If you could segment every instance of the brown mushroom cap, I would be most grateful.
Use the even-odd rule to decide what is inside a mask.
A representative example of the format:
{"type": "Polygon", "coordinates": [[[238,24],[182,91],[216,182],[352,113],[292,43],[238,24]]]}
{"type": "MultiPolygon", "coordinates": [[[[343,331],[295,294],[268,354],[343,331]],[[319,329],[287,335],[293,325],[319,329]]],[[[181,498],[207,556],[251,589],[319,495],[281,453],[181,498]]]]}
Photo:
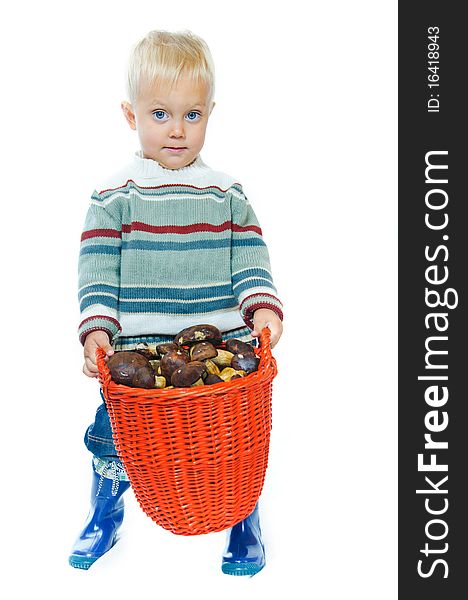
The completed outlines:
{"type": "Polygon", "coordinates": [[[236,355],[232,358],[231,365],[235,370],[242,370],[248,373],[252,373],[258,369],[259,359],[254,353],[241,353],[236,355]]]}
{"type": "Polygon", "coordinates": [[[222,338],[220,330],[214,326],[207,324],[200,324],[181,330],[175,337],[174,342],[180,345],[191,345],[203,341],[208,341],[215,345],[220,345],[222,341],[222,338]]]}
{"type": "Polygon", "coordinates": [[[126,351],[118,351],[111,356],[107,364],[110,371],[112,380],[117,383],[130,386],[143,387],[147,386],[140,383],[146,382],[150,376],[148,372],[144,372],[141,376],[137,378],[137,384],[134,383],[135,378],[140,369],[149,369],[153,376],[153,381],[152,385],[154,386],[154,373],[147,358],[138,352],[126,351]]]}
{"type": "Polygon", "coordinates": [[[179,347],[176,343],[172,342],[165,342],[167,343],[162,343],[157,345],[156,348],[157,353],[162,356],[168,352],[172,350],[177,350],[180,348],[179,347]]]}
{"type": "Polygon", "coordinates": [[[155,388],[155,375],[153,369],[150,367],[142,367],[136,371],[135,375],[131,384],[135,387],[144,388],[155,388]]]}
{"type": "Polygon", "coordinates": [[[178,350],[169,350],[162,358],[160,364],[161,375],[165,377],[167,381],[170,381],[172,375],[176,369],[189,362],[190,358],[188,354],[185,350],[179,348],[178,350]]]}
{"type": "Polygon", "coordinates": [[[192,361],[180,367],[172,373],[171,384],[175,387],[190,387],[201,378],[206,369],[205,364],[198,361],[192,361]]]}
{"type": "Polygon", "coordinates": [[[230,339],[226,341],[226,350],[234,354],[244,353],[242,354],[251,353],[255,353],[252,345],[241,341],[237,339],[230,339]]]}
{"type": "Polygon", "coordinates": [[[224,382],[224,380],[222,378],[215,374],[208,374],[204,380],[205,385],[210,385],[215,384],[220,382],[224,382]]]}
{"type": "Polygon", "coordinates": [[[216,348],[209,342],[200,342],[191,347],[190,351],[190,355],[192,360],[202,361],[216,357],[218,352],[216,348]]]}

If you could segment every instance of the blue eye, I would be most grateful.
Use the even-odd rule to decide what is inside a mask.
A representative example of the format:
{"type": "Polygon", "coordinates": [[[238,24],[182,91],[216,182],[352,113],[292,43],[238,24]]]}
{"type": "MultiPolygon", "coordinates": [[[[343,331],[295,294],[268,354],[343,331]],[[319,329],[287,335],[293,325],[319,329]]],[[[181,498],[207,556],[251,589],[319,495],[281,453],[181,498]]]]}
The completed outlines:
{"type": "Polygon", "coordinates": [[[162,110],[157,110],[152,113],[156,120],[163,120],[166,115],[166,112],[162,110]]]}
{"type": "Polygon", "coordinates": [[[190,111],[187,115],[187,117],[189,121],[193,121],[197,120],[198,117],[200,117],[200,114],[194,111],[190,111]]]}

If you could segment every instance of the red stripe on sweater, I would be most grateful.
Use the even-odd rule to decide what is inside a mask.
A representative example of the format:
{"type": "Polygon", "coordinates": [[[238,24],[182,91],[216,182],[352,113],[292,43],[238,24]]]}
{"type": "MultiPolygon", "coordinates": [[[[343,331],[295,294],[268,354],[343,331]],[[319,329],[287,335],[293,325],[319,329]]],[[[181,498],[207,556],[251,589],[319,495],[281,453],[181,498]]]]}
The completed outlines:
{"type": "Polygon", "coordinates": [[[170,184],[165,184],[154,186],[144,186],[136,184],[134,180],[128,179],[126,183],[120,186],[113,188],[104,189],[97,193],[101,194],[110,191],[116,191],[120,189],[125,188],[129,183],[133,183],[137,187],[141,189],[156,189],[170,187],[181,187],[181,186],[195,189],[200,190],[205,190],[210,188],[214,188],[219,190],[224,193],[234,185],[241,185],[240,183],[236,182],[232,184],[229,188],[223,189],[218,186],[212,185],[201,187],[196,186],[189,184],[184,183],[170,184]]]}
{"type": "Polygon", "coordinates": [[[96,237],[105,237],[120,238],[122,234],[118,231],[113,229],[94,229],[90,230],[84,231],[81,237],[81,241],[91,238],[96,237]]]}
{"type": "Polygon", "coordinates": [[[232,231],[240,232],[247,231],[253,231],[257,233],[262,236],[262,231],[260,227],[253,225],[245,226],[241,226],[235,223],[232,223],[232,228],[231,226],[232,231]]]}
{"type": "Polygon", "coordinates": [[[127,233],[134,231],[142,231],[157,234],[167,234],[171,233],[180,234],[188,234],[202,232],[221,232],[226,230],[230,230],[238,232],[252,231],[262,235],[262,231],[260,227],[254,225],[240,226],[230,221],[226,221],[220,225],[216,225],[208,223],[196,223],[189,225],[182,226],[174,225],[169,225],[157,226],[135,221],[130,224],[122,224],[122,232],[127,233]]]}

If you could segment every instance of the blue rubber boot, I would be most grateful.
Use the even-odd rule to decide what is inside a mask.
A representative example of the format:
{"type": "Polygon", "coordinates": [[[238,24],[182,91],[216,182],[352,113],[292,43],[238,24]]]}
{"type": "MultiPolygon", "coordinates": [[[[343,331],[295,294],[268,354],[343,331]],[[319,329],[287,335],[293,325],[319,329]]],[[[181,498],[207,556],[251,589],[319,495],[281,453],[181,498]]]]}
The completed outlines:
{"type": "Polygon", "coordinates": [[[113,547],[117,540],[117,530],[122,524],[124,513],[124,504],[122,495],[130,486],[129,482],[100,476],[93,467],[93,474],[91,498],[91,507],[84,528],[75,542],[69,558],[69,563],[72,567],[87,570],[100,557],[113,547]]]}
{"type": "Polygon", "coordinates": [[[223,573],[236,576],[252,576],[259,572],[265,565],[265,552],[262,540],[259,519],[258,502],[253,512],[246,518],[228,530],[226,548],[223,555],[222,566],[223,573]]]}

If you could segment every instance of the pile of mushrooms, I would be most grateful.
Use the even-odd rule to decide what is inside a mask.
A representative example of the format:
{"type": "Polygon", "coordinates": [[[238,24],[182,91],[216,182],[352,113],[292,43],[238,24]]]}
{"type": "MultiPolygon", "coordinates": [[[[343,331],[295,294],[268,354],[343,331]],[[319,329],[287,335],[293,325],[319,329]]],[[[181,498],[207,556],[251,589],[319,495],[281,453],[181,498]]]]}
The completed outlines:
{"type": "Polygon", "coordinates": [[[211,325],[203,324],[184,329],[176,335],[173,342],[154,344],[141,343],[136,346],[135,351],[116,351],[107,362],[113,382],[133,387],[165,389],[181,387],[192,387],[202,385],[210,385],[245,377],[258,369],[259,359],[251,345],[236,339],[231,339],[223,343],[220,330],[211,325]]]}

